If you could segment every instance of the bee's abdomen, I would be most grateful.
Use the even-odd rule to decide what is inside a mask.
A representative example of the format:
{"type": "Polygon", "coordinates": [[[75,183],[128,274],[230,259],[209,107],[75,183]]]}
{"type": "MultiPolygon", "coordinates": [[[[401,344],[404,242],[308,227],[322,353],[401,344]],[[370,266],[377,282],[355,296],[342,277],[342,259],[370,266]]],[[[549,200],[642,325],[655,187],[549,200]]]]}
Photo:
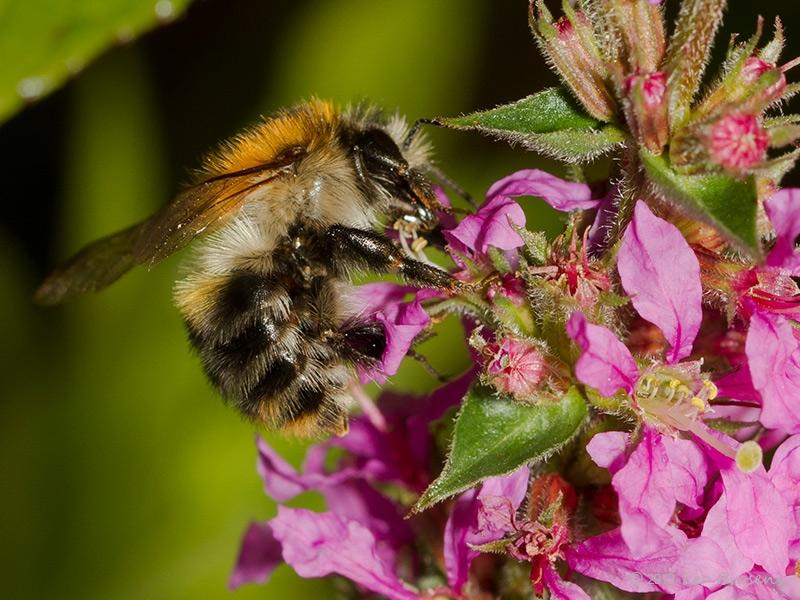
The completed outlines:
{"type": "Polygon", "coordinates": [[[228,401],[248,418],[275,428],[292,428],[307,432],[319,430],[338,431],[345,427],[344,409],[349,395],[347,388],[352,375],[346,356],[328,339],[338,326],[336,296],[330,288],[332,282],[323,279],[304,286],[294,286],[287,279],[246,271],[240,271],[218,276],[196,276],[183,282],[177,289],[176,298],[187,324],[191,343],[199,354],[208,377],[228,401]]]}

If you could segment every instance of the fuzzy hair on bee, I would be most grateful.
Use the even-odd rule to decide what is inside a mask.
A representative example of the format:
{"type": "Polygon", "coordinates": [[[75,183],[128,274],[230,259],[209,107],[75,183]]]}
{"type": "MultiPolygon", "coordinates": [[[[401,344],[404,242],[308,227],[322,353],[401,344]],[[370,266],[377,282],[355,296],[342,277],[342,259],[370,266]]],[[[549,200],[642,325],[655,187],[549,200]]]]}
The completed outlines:
{"type": "Polygon", "coordinates": [[[226,142],[207,158],[195,182],[149,219],[89,245],[47,278],[35,295],[39,303],[56,304],[81,293],[103,289],[135,265],[153,265],[199,237],[175,287],[175,301],[188,329],[190,343],[197,353],[211,382],[242,415],[259,424],[304,435],[345,432],[356,368],[376,366],[386,347],[385,332],[378,323],[363,319],[352,300],[354,272],[396,273],[410,283],[450,290],[458,284],[448,273],[427,262],[418,250],[428,234],[435,237],[439,205],[426,174],[431,170],[430,145],[398,116],[387,119],[376,108],[361,106],[338,111],[328,101],[312,100],[274,115],[226,142]],[[395,223],[401,244],[388,238],[382,230],[395,223]]]}

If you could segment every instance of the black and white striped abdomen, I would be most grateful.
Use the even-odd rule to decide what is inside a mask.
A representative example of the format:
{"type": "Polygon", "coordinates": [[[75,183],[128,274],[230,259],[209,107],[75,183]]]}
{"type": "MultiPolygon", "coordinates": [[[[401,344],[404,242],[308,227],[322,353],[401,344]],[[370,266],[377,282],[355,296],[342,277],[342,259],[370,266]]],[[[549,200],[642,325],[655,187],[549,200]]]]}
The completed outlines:
{"type": "Polygon", "coordinates": [[[343,319],[338,305],[337,282],[325,274],[305,280],[292,277],[292,267],[284,270],[266,274],[248,270],[233,271],[222,275],[194,275],[182,282],[176,292],[177,301],[188,327],[191,343],[198,352],[208,377],[228,401],[249,418],[275,428],[291,428],[300,432],[317,430],[342,431],[346,426],[345,412],[350,400],[349,387],[353,374],[352,357],[342,334],[343,319]]]}

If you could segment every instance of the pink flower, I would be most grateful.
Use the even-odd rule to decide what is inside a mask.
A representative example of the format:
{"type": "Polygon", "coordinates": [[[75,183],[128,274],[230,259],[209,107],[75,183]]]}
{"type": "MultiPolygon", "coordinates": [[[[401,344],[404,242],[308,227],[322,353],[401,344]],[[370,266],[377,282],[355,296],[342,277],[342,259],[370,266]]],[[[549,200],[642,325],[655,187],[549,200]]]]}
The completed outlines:
{"type": "Polygon", "coordinates": [[[666,357],[666,364],[652,364],[641,371],[628,348],[607,328],[590,324],[582,313],[573,313],[567,324],[567,334],[580,346],[582,353],[575,366],[576,377],[584,384],[596,388],[603,396],[613,396],[619,389],[626,392],[645,423],[664,433],[690,432],[732,459],[737,454],[730,445],[711,434],[699,418],[709,409],[708,401],[716,396],[717,390],[713,383],[701,372],[699,362],[677,362],[690,354],[702,315],[702,294],[696,257],[678,230],[672,225],[654,215],[640,200],[635,207],[633,219],[625,233],[618,257],[618,266],[623,287],[632,297],[632,303],[641,316],[658,326],[671,347],[666,357]]]}
{"type": "Polygon", "coordinates": [[[460,592],[466,582],[469,565],[479,552],[473,548],[506,539],[506,550],[514,559],[531,563],[531,582],[536,593],[541,595],[546,587],[552,597],[568,600],[588,600],[589,596],[577,585],[563,580],[555,569],[555,562],[564,558],[564,552],[571,540],[570,520],[577,504],[577,500],[571,487],[557,476],[543,476],[534,481],[530,502],[541,506],[538,513],[529,508],[529,517],[518,517],[518,509],[527,493],[529,468],[523,467],[509,476],[492,478],[484,482],[480,491],[470,490],[459,497],[448,521],[445,542],[445,558],[448,569],[448,579],[454,592],[460,592]],[[560,485],[549,485],[555,477],[559,479],[560,485]],[[537,518],[547,512],[546,523],[537,518]],[[543,479],[543,485],[536,484],[543,479]]]}
{"type": "Polygon", "coordinates": [[[385,346],[379,362],[368,370],[361,369],[360,377],[363,384],[371,380],[384,384],[388,376],[394,375],[398,370],[403,359],[407,354],[417,336],[430,324],[430,318],[421,306],[421,302],[429,297],[426,291],[419,292],[411,302],[404,302],[405,296],[418,290],[416,288],[388,283],[375,283],[358,286],[354,294],[354,301],[363,306],[359,319],[367,319],[376,321],[382,325],[385,339],[385,346]]]}
{"type": "Polygon", "coordinates": [[[536,392],[546,371],[545,358],[541,350],[522,341],[509,337],[503,337],[499,343],[488,343],[485,349],[492,357],[487,366],[487,374],[491,382],[499,391],[520,397],[530,396],[536,392]]]}
{"type": "Polygon", "coordinates": [[[586,209],[596,207],[600,201],[592,198],[591,189],[585,184],[569,182],[538,169],[526,169],[514,173],[494,183],[487,192],[485,201],[475,214],[465,217],[455,228],[444,231],[445,238],[453,251],[466,256],[478,258],[486,256],[490,247],[508,251],[523,246],[523,241],[513,226],[524,227],[526,223],[524,212],[514,198],[522,196],[540,197],[553,208],[563,211],[586,209]]]}
{"type": "Polygon", "coordinates": [[[785,479],[786,465],[793,464],[797,442],[793,440],[777,451],[775,464],[768,475],[762,466],[748,474],[743,473],[726,458],[714,453],[709,461],[691,441],[660,438],[645,430],[643,440],[625,461],[625,434],[620,432],[600,433],[593,438],[588,448],[597,465],[608,467],[614,475],[613,484],[619,495],[622,526],[610,532],[596,536],[569,550],[567,558],[570,567],[586,575],[607,581],[624,590],[636,592],[663,591],[684,598],[705,597],[703,590],[733,590],[745,575],[761,572],[778,579],[783,577],[789,564],[789,551],[800,533],[791,511],[796,494],[797,473],[785,479]],[[690,538],[681,530],[679,505],[705,516],[700,536],[690,538]],[[712,495],[706,512],[704,506],[708,500],[707,475],[718,470],[719,496],[712,495]]]}
{"type": "Polygon", "coordinates": [[[764,159],[769,143],[769,137],[765,130],[761,127],[756,116],[752,114],[740,114],[736,113],[724,116],[712,125],[709,138],[709,151],[713,160],[727,169],[734,172],[746,171],[755,166],[764,159]]]}
{"type": "Polygon", "coordinates": [[[489,507],[501,501],[508,503],[509,511],[516,511],[525,498],[528,488],[529,469],[526,465],[511,474],[487,479],[481,485],[480,490],[472,489],[462,493],[456,500],[446,523],[444,538],[444,557],[448,581],[451,588],[459,594],[468,580],[470,565],[479,552],[471,547],[500,539],[506,530],[489,515],[489,507]]]}
{"type": "Polygon", "coordinates": [[[417,600],[420,594],[399,578],[393,565],[379,551],[378,541],[372,532],[361,524],[332,513],[317,513],[307,510],[279,506],[277,515],[271,522],[274,538],[281,543],[283,558],[302,577],[318,577],[334,574],[342,575],[369,590],[393,600],[417,600]]]}

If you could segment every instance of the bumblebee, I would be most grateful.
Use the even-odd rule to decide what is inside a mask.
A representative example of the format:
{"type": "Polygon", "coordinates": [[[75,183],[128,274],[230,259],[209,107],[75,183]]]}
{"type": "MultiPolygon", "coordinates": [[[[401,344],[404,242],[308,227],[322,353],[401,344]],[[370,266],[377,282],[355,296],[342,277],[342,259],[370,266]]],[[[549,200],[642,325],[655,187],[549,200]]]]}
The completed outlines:
{"type": "Polygon", "coordinates": [[[36,301],[51,306],[82,293],[106,287],[136,265],[153,266],[204,233],[174,290],[175,300],[208,378],[230,404],[255,423],[304,435],[345,432],[356,366],[376,365],[386,346],[383,327],[360,316],[350,300],[353,272],[396,273],[410,283],[451,290],[458,284],[447,272],[427,262],[419,249],[437,231],[439,205],[427,175],[431,170],[429,144],[399,117],[386,120],[377,109],[361,107],[338,111],[330,103],[314,99],[267,119],[223,144],[207,158],[195,182],[147,220],[88,245],[48,277],[36,292],[36,301]],[[398,232],[399,244],[383,233],[392,224],[398,232]]]}

